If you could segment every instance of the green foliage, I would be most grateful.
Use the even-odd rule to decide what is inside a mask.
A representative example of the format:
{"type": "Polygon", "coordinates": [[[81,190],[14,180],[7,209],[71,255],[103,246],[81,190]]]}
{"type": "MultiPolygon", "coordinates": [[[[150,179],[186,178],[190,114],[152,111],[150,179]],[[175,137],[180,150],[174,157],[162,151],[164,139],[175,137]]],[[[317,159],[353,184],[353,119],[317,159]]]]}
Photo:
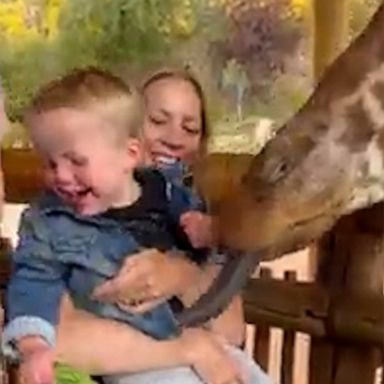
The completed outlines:
{"type": "Polygon", "coordinates": [[[349,35],[352,40],[356,35],[360,33],[369,21],[374,12],[380,4],[382,0],[350,0],[349,5],[349,35]]]}
{"type": "Polygon", "coordinates": [[[64,8],[60,23],[60,33],[58,37],[57,53],[65,68],[73,66],[73,55],[80,64],[92,64],[96,62],[103,66],[108,66],[126,61],[135,61],[139,64],[144,64],[160,54],[165,53],[169,46],[164,34],[160,30],[160,21],[176,4],[176,0],[106,0],[68,0],[64,8]]]}
{"type": "Polygon", "coordinates": [[[138,68],[144,68],[161,57],[166,58],[169,54],[171,45],[182,37],[170,35],[168,30],[164,30],[164,20],[170,15],[177,16],[176,12],[181,3],[177,0],[69,0],[62,2],[56,28],[48,16],[52,14],[52,9],[47,7],[55,0],[46,0],[35,3],[39,8],[40,15],[31,26],[39,32],[28,39],[3,39],[2,52],[0,59],[0,70],[4,80],[4,85],[8,99],[9,115],[12,120],[19,120],[25,105],[40,84],[75,67],[92,65],[96,65],[113,70],[123,65],[138,68]]]}
{"type": "Polygon", "coordinates": [[[46,47],[43,42],[35,39],[24,44],[15,44],[11,47],[4,46],[8,48],[9,54],[2,55],[0,59],[1,73],[3,77],[3,82],[5,91],[7,98],[7,108],[8,114],[11,120],[18,120],[21,116],[23,107],[40,84],[47,74],[46,67],[47,62],[45,57],[46,47]]]}
{"type": "Polygon", "coordinates": [[[91,379],[89,375],[81,371],[75,369],[65,364],[60,363],[55,365],[55,376],[57,384],[96,384],[96,382],[91,379]]]}

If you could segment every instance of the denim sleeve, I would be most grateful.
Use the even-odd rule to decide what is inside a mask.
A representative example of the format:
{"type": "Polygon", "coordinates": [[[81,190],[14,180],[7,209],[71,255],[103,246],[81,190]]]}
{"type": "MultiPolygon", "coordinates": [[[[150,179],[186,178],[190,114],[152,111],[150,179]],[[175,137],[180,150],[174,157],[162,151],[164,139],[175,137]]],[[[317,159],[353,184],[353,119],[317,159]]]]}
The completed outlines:
{"type": "Polygon", "coordinates": [[[174,184],[174,183],[167,182],[166,186],[167,188],[167,196],[169,204],[171,214],[177,223],[182,214],[189,211],[194,211],[207,212],[205,203],[201,197],[191,188],[174,184]]]}
{"type": "Polygon", "coordinates": [[[4,353],[11,357],[17,357],[14,342],[23,337],[29,335],[41,336],[51,345],[55,345],[55,326],[58,321],[58,314],[60,302],[64,289],[64,281],[65,265],[54,258],[50,242],[50,229],[45,217],[39,213],[36,209],[30,208],[23,213],[19,227],[19,240],[18,245],[13,255],[13,269],[6,296],[7,308],[7,322],[2,339],[2,348],[4,353]]]}

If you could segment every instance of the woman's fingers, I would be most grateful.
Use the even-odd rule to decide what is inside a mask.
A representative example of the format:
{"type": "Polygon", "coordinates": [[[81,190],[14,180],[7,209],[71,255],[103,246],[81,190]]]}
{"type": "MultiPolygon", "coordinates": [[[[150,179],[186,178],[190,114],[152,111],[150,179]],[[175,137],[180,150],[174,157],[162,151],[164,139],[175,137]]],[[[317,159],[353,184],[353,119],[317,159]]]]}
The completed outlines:
{"type": "Polygon", "coordinates": [[[93,298],[103,302],[107,302],[118,303],[125,306],[139,303],[140,305],[145,302],[145,307],[139,307],[139,311],[144,311],[152,306],[151,301],[159,299],[162,300],[169,296],[175,295],[180,289],[181,282],[180,276],[184,274],[178,271],[180,270],[185,271],[185,262],[183,263],[177,258],[169,256],[156,250],[151,249],[142,251],[138,254],[126,258],[121,268],[115,277],[95,288],[93,294],[93,298]]]}
{"type": "Polygon", "coordinates": [[[132,289],[128,288],[130,285],[130,275],[117,275],[117,276],[96,287],[93,292],[92,297],[100,301],[107,302],[117,302],[123,298],[132,297],[136,294],[137,288],[132,289]]]}
{"type": "Polygon", "coordinates": [[[156,286],[155,275],[149,275],[144,271],[139,268],[131,268],[100,285],[96,287],[92,295],[94,299],[105,302],[120,302],[129,300],[130,302],[133,300],[140,301],[156,298],[160,296],[160,293],[156,286]]]}
{"type": "Polygon", "coordinates": [[[117,298],[118,294],[121,289],[122,281],[122,277],[118,275],[113,278],[109,280],[108,280],[100,285],[96,286],[92,293],[92,298],[100,301],[109,302],[113,301],[117,298]]]}
{"type": "MultiPolygon", "coordinates": [[[[132,296],[137,291],[141,291],[144,287],[143,280],[145,273],[145,265],[143,269],[143,263],[145,264],[145,259],[141,260],[135,256],[128,257],[124,260],[123,264],[116,276],[95,288],[93,293],[93,297],[101,301],[110,301],[114,302],[119,301],[121,297],[132,296]]],[[[144,251],[137,255],[143,256],[148,251],[144,251]]]]}
{"type": "Polygon", "coordinates": [[[130,303],[125,303],[119,302],[118,305],[122,310],[127,311],[132,313],[141,314],[151,310],[156,307],[160,304],[164,302],[165,298],[158,298],[160,299],[156,299],[145,301],[139,301],[135,302],[134,300],[130,303]]]}
{"type": "Polygon", "coordinates": [[[150,249],[145,249],[134,255],[128,255],[125,259],[122,266],[119,271],[119,274],[123,274],[135,268],[139,268],[143,270],[153,269],[152,268],[157,261],[158,256],[163,254],[157,250],[152,248],[150,249]]]}

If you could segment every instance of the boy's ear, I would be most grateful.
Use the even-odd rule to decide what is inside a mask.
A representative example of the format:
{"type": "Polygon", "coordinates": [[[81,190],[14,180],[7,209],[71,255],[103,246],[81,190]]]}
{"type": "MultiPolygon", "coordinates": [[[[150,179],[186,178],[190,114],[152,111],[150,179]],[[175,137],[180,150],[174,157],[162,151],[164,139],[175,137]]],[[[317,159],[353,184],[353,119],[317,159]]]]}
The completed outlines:
{"type": "Polygon", "coordinates": [[[144,155],[143,144],[142,146],[141,140],[134,138],[129,138],[128,140],[127,138],[126,148],[129,161],[129,165],[135,167],[140,165],[143,163],[144,155]]]}

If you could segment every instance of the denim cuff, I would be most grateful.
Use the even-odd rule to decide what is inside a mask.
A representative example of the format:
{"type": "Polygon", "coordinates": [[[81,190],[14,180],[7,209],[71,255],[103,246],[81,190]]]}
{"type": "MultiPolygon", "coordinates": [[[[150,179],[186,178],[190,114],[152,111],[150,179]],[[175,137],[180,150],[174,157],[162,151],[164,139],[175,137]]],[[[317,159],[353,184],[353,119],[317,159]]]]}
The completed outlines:
{"type": "Polygon", "coordinates": [[[1,347],[3,353],[7,358],[18,360],[20,356],[15,344],[20,339],[27,336],[40,336],[47,342],[50,347],[54,347],[56,340],[56,334],[54,326],[42,318],[30,316],[20,316],[11,321],[5,328],[2,336],[1,347]]]}

